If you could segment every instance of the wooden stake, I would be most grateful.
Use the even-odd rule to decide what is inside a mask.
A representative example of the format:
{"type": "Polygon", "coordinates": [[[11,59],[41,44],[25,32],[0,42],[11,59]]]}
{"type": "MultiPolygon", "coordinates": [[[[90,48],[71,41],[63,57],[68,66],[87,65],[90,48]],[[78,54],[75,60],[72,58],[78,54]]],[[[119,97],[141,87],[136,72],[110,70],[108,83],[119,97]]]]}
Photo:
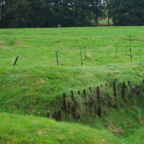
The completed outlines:
{"type": "Polygon", "coordinates": [[[56,55],[57,67],[58,65],[58,55],[56,50],[56,55]]]}
{"type": "Polygon", "coordinates": [[[15,62],[14,61],[14,66],[15,66],[17,61],[19,57],[20,56],[17,56],[15,62]]]}
{"type": "Polygon", "coordinates": [[[99,87],[97,87],[97,92],[98,104],[99,105],[98,110],[98,116],[101,117],[101,110],[100,103],[101,105],[100,100],[100,98],[99,87]]]}
{"type": "Polygon", "coordinates": [[[125,82],[123,82],[122,93],[122,98],[125,99],[124,94],[125,82]]]}
{"type": "Polygon", "coordinates": [[[65,93],[63,93],[63,108],[66,113],[66,108],[65,97],[65,93]]]}

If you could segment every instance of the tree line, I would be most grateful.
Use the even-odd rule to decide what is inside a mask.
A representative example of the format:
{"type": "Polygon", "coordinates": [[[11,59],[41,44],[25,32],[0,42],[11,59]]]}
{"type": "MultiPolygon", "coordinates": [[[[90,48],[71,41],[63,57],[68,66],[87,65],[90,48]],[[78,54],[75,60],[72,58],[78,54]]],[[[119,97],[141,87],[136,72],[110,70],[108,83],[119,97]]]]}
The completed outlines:
{"type": "Polygon", "coordinates": [[[144,0],[108,0],[107,6],[108,12],[108,16],[112,18],[113,24],[117,26],[127,26],[144,25],[144,0]]]}
{"type": "Polygon", "coordinates": [[[3,28],[8,28],[13,27],[11,28],[30,27],[59,27],[57,26],[66,27],[89,26],[96,25],[97,25],[99,17],[100,18],[101,18],[105,17],[106,13],[106,7],[101,4],[100,0],[5,0],[5,4],[1,5],[0,10],[1,8],[0,17],[0,27],[3,28]]]}
{"type": "Polygon", "coordinates": [[[107,2],[106,6],[102,4],[101,5],[101,0],[1,0],[0,9],[0,28],[7,28],[36,27],[72,27],[93,26],[97,26],[98,22],[98,20],[107,17],[112,19],[113,23],[113,25],[119,26],[134,25],[144,25],[144,0],[104,0],[107,2]]]}

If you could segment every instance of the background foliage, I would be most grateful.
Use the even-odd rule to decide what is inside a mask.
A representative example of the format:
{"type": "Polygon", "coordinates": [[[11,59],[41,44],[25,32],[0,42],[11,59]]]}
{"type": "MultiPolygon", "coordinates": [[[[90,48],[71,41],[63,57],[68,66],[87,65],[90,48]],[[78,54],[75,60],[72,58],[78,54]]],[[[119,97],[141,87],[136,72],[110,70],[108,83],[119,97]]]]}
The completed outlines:
{"type": "Polygon", "coordinates": [[[106,7],[102,6],[98,0],[88,0],[90,1],[84,0],[81,1],[77,0],[30,0],[32,1],[26,0],[20,0],[22,1],[16,0],[6,0],[6,4],[1,6],[1,23],[0,27],[11,27],[15,28],[24,27],[55,27],[60,26],[64,27],[81,26],[91,26],[93,21],[95,21],[94,25],[95,23],[97,26],[98,18],[106,16],[105,15],[105,13],[106,7]]]}
{"type": "Polygon", "coordinates": [[[114,25],[130,26],[131,25],[143,25],[144,23],[144,0],[138,0],[140,1],[134,0],[109,0],[108,5],[107,3],[108,11],[108,16],[111,17],[114,25]]]}

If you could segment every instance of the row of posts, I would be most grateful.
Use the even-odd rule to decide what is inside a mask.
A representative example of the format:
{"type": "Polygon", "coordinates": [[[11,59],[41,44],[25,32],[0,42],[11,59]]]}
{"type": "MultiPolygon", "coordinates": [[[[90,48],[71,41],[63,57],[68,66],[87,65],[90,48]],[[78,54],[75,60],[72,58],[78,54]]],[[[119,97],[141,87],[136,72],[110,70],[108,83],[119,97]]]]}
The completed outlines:
{"type": "MultiPolygon", "coordinates": [[[[59,65],[58,60],[58,51],[56,51],[56,57],[57,67],[59,65]]],[[[82,53],[80,48],[80,53],[81,61],[81,65],[83,65],[82,58],[82,53]]],[[[86,57],[86,45],[85,47],[85,59],[86,57]]]]}
{"type": "MultiPolygon", "coordinates": [[[[72,108],[70,103],[68,103],[68,107],[66,110],[66,95],[67,94],[63,93],[63,111],[68,114],[70,114],[70,108],[72,112],[72,115],[75,119],[75,108],[73,105],[72,108]]],[[[101,108],[100,106],[101,102],[100,93],[100,89],[98,85],[97,87],[97,91],[96,89],[98,104],[97,114],[100,118],[101,116],[101,108]]],[[[117,102],[116,85],[116,82],[114,80],[113,84],[113,88],[115,101],[114,107],[116,108],[117,106],[116,102],[117,102]]],[[[122,99],[126,100],[125,99],[125,82],[123,82],[122,89],[122,99]]],[[[56,120],[59,121],[60,121],[62,117],[61,114],[61,110],[59,110],[56,115],[56,120]]],[[[73,91],[71,91],[71,98],[74,104],[76,103],[73,93],[73,91]]],[[[86,97],[86,92],[87,91],[83,90],[83,96],[86,97]]],[[[89,91],[91,92],[91,87],[89,87],[89,91]]],[[[47,114],[48,118],[50,115],[48,112],[47,114]]],[[[78,91],[78,95],[80,95],[80,91],[78,91]]],[[[130,85],[130,83],[128,80],[128,85],[130,85]]],[[[104,104],[105,104],[105,103],[103,100],[104,104]]],[[[89,105],[92,106],[92,104],[89,105]]],[[[144,84],[144,79],[143,82],[144,84]]],[[[101,86],[102,88],[102,85],[101,86]]]]}

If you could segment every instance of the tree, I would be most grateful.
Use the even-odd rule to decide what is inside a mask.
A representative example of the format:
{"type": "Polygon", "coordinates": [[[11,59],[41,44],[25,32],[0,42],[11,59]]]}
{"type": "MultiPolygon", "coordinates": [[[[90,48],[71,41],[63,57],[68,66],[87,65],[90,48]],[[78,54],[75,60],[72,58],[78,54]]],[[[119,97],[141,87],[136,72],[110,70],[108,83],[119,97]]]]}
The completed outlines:
{"type": "Polygon", "coordinates": [[[0,23],[0,27],[18,27],[16,28],[23,27],[55,27],[59,26],[63,27],[82,26],[89,26],[93,25],[92,21],[95,20],[96,26],[98,22],[98,18],[100,18],[104,16],[105,12],[105,8],[101,5],[100,0],[5,0],[6,4],[2,7],[1,6],[0,23]]]}
{"type": "Polygon", "coordinates": [[[143,25],[144,23],[144,0],[109,0],[107,4],[108,12],[108,16],[111,17],[114,25],[121,25],[125,26],[134,25],[143,25]]]}

